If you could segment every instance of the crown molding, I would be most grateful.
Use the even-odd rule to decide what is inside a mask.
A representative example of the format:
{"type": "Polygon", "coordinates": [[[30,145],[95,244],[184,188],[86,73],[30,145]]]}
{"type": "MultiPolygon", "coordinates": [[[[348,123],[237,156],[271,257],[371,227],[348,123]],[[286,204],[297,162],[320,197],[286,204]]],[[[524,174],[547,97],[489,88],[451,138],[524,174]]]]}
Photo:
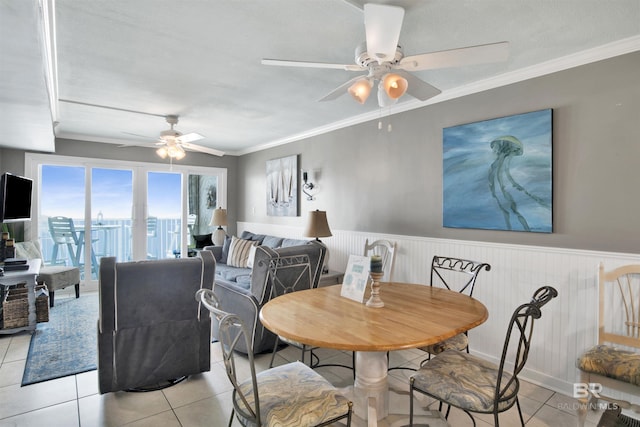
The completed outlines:
{"type": "Polygon", "coordinates": [[[640,51],[640,36],[635,36],[620,40],[559,58],[509,72],[472,83],[443,91],[441,94],[426,101],[412,100],[338,121],[283,138],[271,141],[248,149],[235,152],[228,152],[229,155],[243,155],[264,150],[330,132],[369,121],[434,104],[485,91],[562,71],[595,62],[634,52],[640,51]]]}

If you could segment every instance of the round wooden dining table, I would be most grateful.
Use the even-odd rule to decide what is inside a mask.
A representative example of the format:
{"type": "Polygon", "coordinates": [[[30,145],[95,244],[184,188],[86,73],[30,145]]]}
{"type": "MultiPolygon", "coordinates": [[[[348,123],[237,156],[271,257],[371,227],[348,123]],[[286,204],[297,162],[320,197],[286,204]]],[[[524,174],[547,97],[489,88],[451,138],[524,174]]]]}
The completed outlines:
{"type": "Polygon", "coordinates": [[[416,348],[439,342],[480,325],[488,319],[488,312],[484,304],[469,296],[441,288],[418,284],[387,282],[381,284],[380,295],[385,307],[377,308],[369,307],[362,303],[341,296],[341,285],[337,285],[289,293],[270,300],[260,311],[260,319],[265,327],[280,336],[311,346],[356,351],[356,375],[353,400],[355,414],[364,419],[370,418],[381,419],[388,416],[387,351],[416,348]]]}

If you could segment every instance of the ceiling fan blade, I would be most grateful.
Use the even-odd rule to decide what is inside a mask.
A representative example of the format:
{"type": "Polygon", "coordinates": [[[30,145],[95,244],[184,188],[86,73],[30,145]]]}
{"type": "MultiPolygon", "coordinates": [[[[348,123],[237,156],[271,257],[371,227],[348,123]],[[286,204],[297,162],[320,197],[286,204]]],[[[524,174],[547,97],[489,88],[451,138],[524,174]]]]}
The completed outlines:
{"type": "Polygon", "coordinates": [[[400,62],[398,67],[408,71],[414,71],[436,69],[461,66],[506,61],[509,54],[509,42],[499,42],[495,43],[461,48],[404,57],[400,62]]]}
{"type": "Polygon", "coordinates": [[[377,59],[378,63],[394,60],[404,16],[404,9],[400,7],[388,5],[368,3],[364,5],[365,24],[367,51],[369,54],[377,59]]]}
{"type": "Polygon", "coordinates": [[[224,156],[225,152],[211,148],[189,143],[181,143],[180,145],[185,149],[192,151],[196,151],[200,152],[217,156],[224,156]]]}
{"type": "Polygon", "coordinates": [[[180,136],[176,138],[179,142],[183,144],[186,143],[192,142],[203,139],[205,137],[197,133],[191,133],[187,134],[181,135],[180,136]]]}
{"type": "Polygon", "coordinates": [[[353,78],[336,88],[322,98],[318,100],[319,102],[328,101],[336,99],[347,92],[347,89],[354,83],[358,80],[364,77],[367,77],[366,73],[365,75],[361,75],[353,78]]]}
{"type": "Polygon", "coordinates": [[[410,73],[400,70],[395,72],[407,80],[408,84],[407,93],[412,96],[422,101],[424,101],[437,95],[441,93],[441,90],[427,83],[415,76],[410,73]]]}
{"type": "Polygon", "coordinates": [[[157,147],[160,143],[134,143],[132,144],[122,144],[117,146],[117,148],[137,147],[144,147],[153,148],[157,147]]]}
{"type": "Polygon", "coordinates": [[[125,131],[121,132],[128,135],[150,139],[157,139],[157,137],[153,137],[151,136],[138,134],[129,132],[123,132],[125,131]]]}
{"type": "Polygon", "coordinates": [[[317,62],[302,61],[290,60],[262,59],[261,63],[264,65],[283,66],[288,67],[320,68],[327,69],[337,69],[351,71],[360,71],[364,69],[364,68],[358,65],[352,64],[351,65],[345,64],[340,64],[317,62]]]}

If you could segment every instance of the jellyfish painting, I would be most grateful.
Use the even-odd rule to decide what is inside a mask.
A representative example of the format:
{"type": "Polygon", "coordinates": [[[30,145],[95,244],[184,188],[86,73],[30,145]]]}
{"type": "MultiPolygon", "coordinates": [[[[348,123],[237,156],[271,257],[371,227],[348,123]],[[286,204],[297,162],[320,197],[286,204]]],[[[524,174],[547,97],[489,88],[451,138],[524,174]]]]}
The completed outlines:
{"type": "Polygon", "coordinates": [[[536,232],[552,232],[552,190],[551,109],[534,112],[466,124],[443,129],[443,223],[444,227],[471,228],[536,232]]]}
{"type": "Polygon", "coordinates": [[[522,156],[524,151],[522,142],[514,136],[508,135],[494,139],[490,142],[490,146],[495,155],[495,159],[489,169],[488,178],[490,191],[504,217],[507,229],[512,229],[511,222],[511,215],[515,216],[525,231],[530,231],[530,228],[525,217],[519,212],[517,203],[511,193],[511,188],[521,192],[545,208],[549,208],[548,204],[542,199],[534,195],[529,192],[513,178],[510,169],[511,159],[515,156],[522,156]],[[500,193],[495,192],[497,187],[500,193]],[[505,183],[505,178],[509,183],[505,183]]]}

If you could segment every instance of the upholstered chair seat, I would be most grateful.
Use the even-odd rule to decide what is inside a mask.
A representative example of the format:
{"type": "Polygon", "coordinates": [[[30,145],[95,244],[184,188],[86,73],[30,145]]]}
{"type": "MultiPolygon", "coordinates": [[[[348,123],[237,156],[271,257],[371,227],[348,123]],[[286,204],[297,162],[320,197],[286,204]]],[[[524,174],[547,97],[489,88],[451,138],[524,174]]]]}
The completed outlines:
{"type": "MultiPolygon", "coordinates": [[[[195,294],[196,299],[211,312],[211,317],[217,319],[219,327],[218,337],[226,373],[234,389],[232,397],[233,407],[228,426],[232,425],[234,418],[246,427],[305,427],[334,425],[338,420],[344,420],[347,427],[351,426],[352,410],[352,403],[344,396],[326,379],[302,362],[298,361],[265,370],[258,373],[254,362],[250,331],[239,316],[219,309],[220,302],[215,293],[208,289],[201,289],[195,294]],[[242,340],[247,350],[248,368],[243,359],[241,372],[237,370],[236,349],[242,340]]],[[[288,265],[290,260],[282,260],[281,267],[288,265]]]]}
{"type": "Polygon", "coordinates": [[[468,348],[468,335],[462,333],[455,336],[445,340],[428,346],[422,347],[419,349],[434,355],[438,354],[448,350],[455,350],[462,351],[468,348]]]}
{"type": "Polygon", "coordinates": [[[61,265],[44,265],[44,261],[38,241],[29,241],[25,242],[16,242],[16,255],[18,258],[33,259],[40,259],[42,264],[36,281],[39,283],[44,283],[47,287],[49,294],[49,303],[50,307],[54,307],[54,298],[56,290],[63,289],[69,286],[75,286],[75,297],[79,299],[80,275],[80,271],[78,267],[61,265]]]}
{"type": "Polygon", "coordinates": [[[497,364],[462,350],[449,349],[437,354],[426,362],[409,380],[410,392],[410,421],[409,425],[413,425],[414,409],[414,393],[419,392],[440,401],[440,410],[447,404],[446,418],[451,407],[457,407],[466,413],[476,426],[472,413],[493,414],[493,426],[499,427],[499,414],[515,406],[518,412],[521,427],[525,424],[518,398],[519,384],[518,375],[525,366],[529,353],[535,320],[541,318],[542,314],[541,308],[558,295],[557,290],[549,286],[544,286],[535,291],[530,301],[517,307],[511,316],[502,350],[502,357],[497,364]]]}
{"type": "Polygon", "coordinates": [[[640,354],[632,351],[624,350],[608,345],[599,345],[592,348],[586,352],[578,359],[577,366],[582,371],[603,376],[636,385],[640,385],[640,354]]]}
{"type": "MultiPolygon", "coordinates": [[[[478,357],[462,351],[447,350],[427,362],[429,370],[420,370],[413,376],[415,388],[428,389],[432,396],[467,411],[483,413],[493,413],[499,366],[478,357]]],[[[517,382],[511,382],[509,391],[504,394],[513,396],[500,402],[498,412],[510,408],[514,403],[517,391],[517,382]]],[[[512,375],[504,371],[502,383],[507,384],[512,375]]]]}
{"type": "MultiPolygon", "coordinates": [[[[270,426],[289,427],[312,426],[318,425],[327,420],[339,418],[349,411],[349,400],[340,394],[328,381],[301,362],[295,362],[290,364],[277,367],[256,374],[259,392],[261,419],[264,424],[270,426]]],[[[251,406],[255,405],[251,378],[240,385],[240,389],[251,406]]],[[[240,408],[243,404],[240,395],[236,393],[235,400],[235,405],[240,408]]],[[[246,419],[241,421],[245,425],[251,425],[251,421],[246,419]]]]}

